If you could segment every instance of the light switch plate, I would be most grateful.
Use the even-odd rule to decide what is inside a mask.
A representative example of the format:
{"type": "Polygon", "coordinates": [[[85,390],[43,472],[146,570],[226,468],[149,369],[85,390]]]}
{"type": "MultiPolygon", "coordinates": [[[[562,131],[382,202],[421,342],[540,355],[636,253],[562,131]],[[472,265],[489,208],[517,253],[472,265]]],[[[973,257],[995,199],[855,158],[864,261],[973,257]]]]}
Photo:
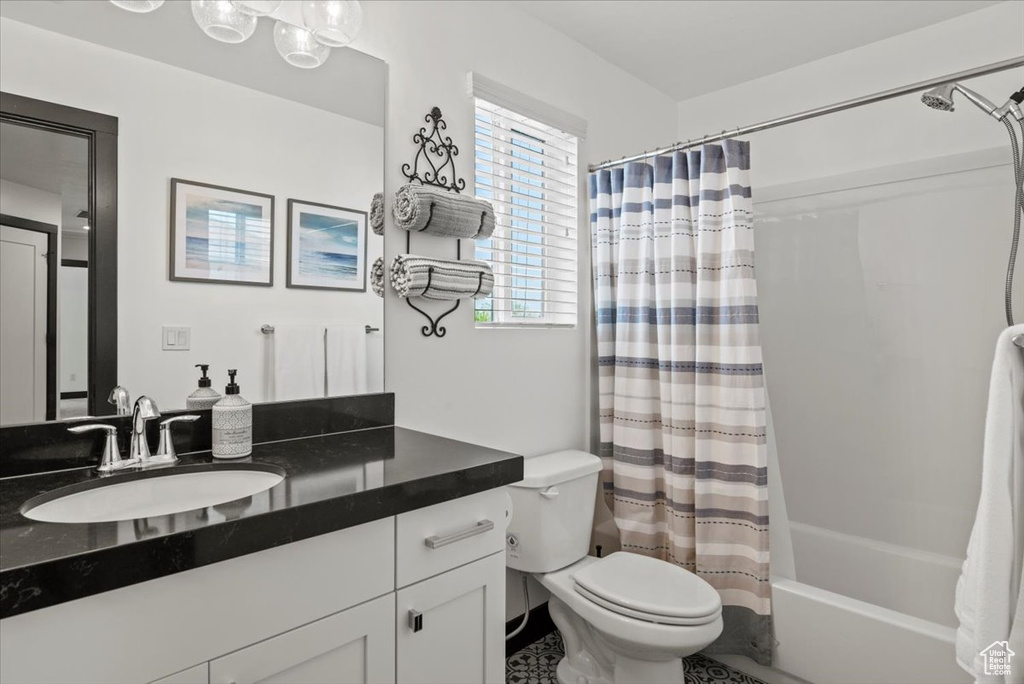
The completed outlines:
{"type": "Polygon", "coordinates": [[[186,351],[190,349],[190,344],[191,330],[190,326],[162,326],[162,350],[169,351],[186,351]]]}

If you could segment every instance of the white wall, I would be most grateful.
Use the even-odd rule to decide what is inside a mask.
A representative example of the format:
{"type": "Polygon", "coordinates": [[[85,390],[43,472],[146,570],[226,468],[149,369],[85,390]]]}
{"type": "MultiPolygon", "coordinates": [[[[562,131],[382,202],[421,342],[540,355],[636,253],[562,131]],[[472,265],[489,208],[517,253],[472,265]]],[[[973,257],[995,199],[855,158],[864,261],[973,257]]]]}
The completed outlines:
{"type": "Polygon", "coordinates": [[[59,358],[60,375],[58,381],[58,393],[71,392],[84,392],[88,390],[88,269],[80,267],[68,267],[60,266],[58,279],[59,325],[60,329],[59,358]]]}
{"type": "MultiPolygon", "coordinates": [[[[678,130],[680,139],[691,139],[991,63],[1024,54],[1024,2],[1010,1],[710,94],[684,101],[678,104],[678,130]]],[[[1005,129],[958,95],[955,113],[938,112],[925,107],[916,95],[912,95],[752,134],[752,176],[755,192],[779,184],[1005,145],[1005,129]]],[[[973,80],[968,85],[1000,104],[1022,84],[1024,68],[973,80]]]]}
{"type": "Polygon", "coordinates": [[[60,195],[3,179],[0,179],[0,212],[21,218],[37,221],[60,227],[61,223],[61,199],[60,195]]]}
{"type": "MultiPolygon", "coordinates": [[[[196,388],[196,363],[210,363],[215,386],[226,383],[226,368],[238,368],[242,394],[254,402],[264,399],[264,336],[259,333],[261,323],[309,322],[370,324],[382,328],[382,306],[369,287],[366,294],[287,289],[285,285],[287,197],[368,210],[371,195],[380,188],[382,133],[381,128],[212,78],[2,18],[0,22],[0,74],[5,91],[108,114],[119,118],[119,360],[119,380],[135,395],[147,393],[165,408],[183,407],[185,397],[196,388]],[[168,224],[169,180],[174,177],[263,192],[276,195],[274,288],[175,282],[168,281],[168,224]],[[161,325],[192,326],[191,352],[161,352],[161,325]]],[[[382,388],[382,345],[379,335],[370,335],[371,390],[382,388]]],[[[369,262],[381,254],[381,241],[370,238],[369,262]]]]}
{"type": "MultiPolygon", "coordinates": [[[[424,338],[418,330],[425,320],[389,291],[386,309],[387,389],[396,393],[396,420],[400,425],[530,456],[559,449],[589,447],[589,412],[591,287],[589,261],[589,218],[586,211],[586,163],[657,145],[675,137],[675,105],[670,99],[542,23],[503,2],[364,2],[364,28],[354,47],[389,62],[389,100],[387,126],[386,193],[393,193],[404,181],[399,168],[414,158],[411,138],[432,106],[440,106],[461,154],[456,160],[459,173],[473,186],[473,102],[466,89],[467,72],[476,71],[503,84],[588,120],[588,136],[580,145],[580,286],[579,323],[575,329],[474,329],[472,306],[466,303],[445,320],[446,338],[424,338]]],[[[454,257],[453,244],[414,237],[414,252],[454,257]]],[[[509,572],[507,611],[509,618],[522,613],[521,584],[516,573],[509,572]]],[[[404,235],[389,225],[386,249],[389,258],[405,250],[404,235]]],[[[539,585],[531,581],[531,605],[547,600],[539,585]]],[[[472,254],[472,243],[465,242],[464,254],[472,254]]]]}
{"type": "MultiPolygon", "coordinates": [[[[386,189],[391,194],[403,183],[400,165],[413,160],[412,136],[431,107],[439,106],[449,124],[448,132],[461,149],[456,168],[473,189],[473,102],[466,89],[467,72],[476,71],[508,86],[588,120],[588,137],[581,145],[581,209],[585,207],[585,165],[589,161],[631,151],[675,136],[675,106],[668,98],[514,7],[514,3],[490,2],[364,2],[364,28],[354,46],[389,62],[386,189]]],[[[403,425],[527,455],[571,447],[586,447],[589,321],[590,317],[589,218],[580,210],[581,253],[579,326],[575,329],[475,330],[471,306],[465,305],[445,320],[449,332],[444,339],[424,338],[418,331],[424,320],[401,301],[388,295],[387,388],[396,393],[398,422],[403,425]]],[[[452,257],[455,246],[445,241],[414,238],[413,250],[452,257]]],[[[389,226],[387,251],[390,256],[404,250],[404,235],[389,226]]],[[[463,246],[471,254],[472,243],[463,246]]]]}

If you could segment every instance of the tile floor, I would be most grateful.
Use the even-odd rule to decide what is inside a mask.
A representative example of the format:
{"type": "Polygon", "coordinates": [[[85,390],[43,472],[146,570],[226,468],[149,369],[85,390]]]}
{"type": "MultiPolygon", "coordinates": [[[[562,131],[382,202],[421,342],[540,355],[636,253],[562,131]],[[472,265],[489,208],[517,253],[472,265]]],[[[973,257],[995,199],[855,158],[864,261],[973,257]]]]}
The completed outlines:
{"type": "MultiPolygon", "coordinates": [[[[506,684],[557,684],[556,667],[564,652],[560,634],[556,631],[506,658],[506,684]]],[[[698,653],[685,659],[685,684],[764,684],[759,680],[732,669],[712,659],[698,653]]]]}

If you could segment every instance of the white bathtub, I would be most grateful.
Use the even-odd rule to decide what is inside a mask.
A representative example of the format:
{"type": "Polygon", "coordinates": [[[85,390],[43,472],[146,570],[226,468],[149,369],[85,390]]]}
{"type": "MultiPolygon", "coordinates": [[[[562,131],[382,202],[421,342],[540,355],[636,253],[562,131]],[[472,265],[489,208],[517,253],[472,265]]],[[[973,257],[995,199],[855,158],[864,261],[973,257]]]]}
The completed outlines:
{"type": "Polygon", "coordinates": [[[782,672],[816,684],[967,684],[972,680],[955,663],[953,628],[898,612],[793,580],[773,579],[774,623],[777,643],[773,665],[782,672]]]}
{"type": "Polygon", "coordinates": [[[773,576],[773,608],[776,644],[772,668],[761,668],[745,658],[721,658],[728,664],[774,684],[789,684],[794,678],[817,684],[967,684],[972,680],[956,665],[954,647],[955,627],[952,600],[961,560],[843,534],[790,520],[789,527],[798,580],[773,576]]]}

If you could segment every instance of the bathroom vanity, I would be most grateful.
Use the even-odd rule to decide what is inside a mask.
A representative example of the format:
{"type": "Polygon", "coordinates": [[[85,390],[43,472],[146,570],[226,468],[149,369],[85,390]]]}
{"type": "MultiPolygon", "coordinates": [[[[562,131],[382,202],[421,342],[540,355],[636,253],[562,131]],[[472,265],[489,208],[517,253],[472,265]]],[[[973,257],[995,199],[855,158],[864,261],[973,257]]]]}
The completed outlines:
{"type": "MultiPolygon", "coordinates": [[[[40,493],[90,481],[112,482],[122,474],[100,479],[90,468],[0,479],[0,678],[5,682],[159,682],[166,684],[269,682],[501,682],[504,678],[505,525],[508,512],[504,485],[522,479],[522,457],[400,428],[380,427],[256,445],[251,462],[279,468],[286,476],[280,484],[247,498],[198,510],[131,521],[71,524],[35,522],[20,515],[23,503],[40,493]]],[[[165,472],[221,467],[202,452],[188,455],[165,472]]]]}

